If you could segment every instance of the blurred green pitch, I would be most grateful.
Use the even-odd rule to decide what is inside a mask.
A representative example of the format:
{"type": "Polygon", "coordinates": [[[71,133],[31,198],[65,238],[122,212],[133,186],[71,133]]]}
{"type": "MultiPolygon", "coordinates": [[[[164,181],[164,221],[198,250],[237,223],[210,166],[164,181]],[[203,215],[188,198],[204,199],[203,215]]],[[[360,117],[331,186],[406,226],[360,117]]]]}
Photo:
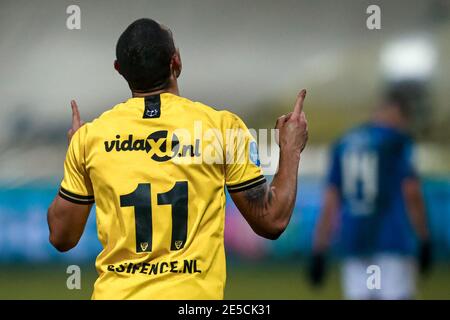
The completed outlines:
{"type": "MultiPolygon", "coordinates": [[[[308,284],[305,274],[305,267],[299,262],[291,261],[277,263],[259,263],[237,262],[228,264],[227,287],[225,293],[225,299],[341,299],[341,295],[339,283],[339,273],[337,267],[330,268],[330,272],[325,286],[319,289],[313,288],[308,284]]],[[[35,266],[18,265],[16,266],[0,266],[0,299],[89,299],[96,276],[93,266],[87,266],[81,267],[82,273],[82,290],[67,290],[66,285],[67,274],[65,265],[35,266]]],[[[450,299],[450,292],[447,287],[450,282],[449,265],[436,265],[428,276],[419,280],[418,284],[419,290],[418,299],[450,299]]]]}

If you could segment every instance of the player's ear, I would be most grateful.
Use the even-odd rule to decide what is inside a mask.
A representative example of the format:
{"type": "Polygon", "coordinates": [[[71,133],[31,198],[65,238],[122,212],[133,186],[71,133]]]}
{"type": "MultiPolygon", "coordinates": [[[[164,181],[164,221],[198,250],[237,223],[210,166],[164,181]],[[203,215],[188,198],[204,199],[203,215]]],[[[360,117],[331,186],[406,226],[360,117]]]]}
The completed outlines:
{"type": "Polygon", "coordinates": [[[119,64],[117,60],[115,60],[114,63],[114,68],[120,75],[120,69],[119,64]]]}
{"type": "Polygon", "coordinates": [[[171,61],[171,65],[170,65],[173,75],[177,78],[180,76],[182,68],[182,63],[180,54],[179,49],[176,49],[176,51],[173,55],[171,61]]]}

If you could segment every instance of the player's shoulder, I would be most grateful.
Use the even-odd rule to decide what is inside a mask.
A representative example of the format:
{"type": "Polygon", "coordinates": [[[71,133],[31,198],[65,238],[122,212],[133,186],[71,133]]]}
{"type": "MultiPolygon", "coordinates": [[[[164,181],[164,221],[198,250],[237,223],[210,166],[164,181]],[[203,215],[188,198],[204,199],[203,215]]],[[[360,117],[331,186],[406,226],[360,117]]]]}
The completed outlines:
{"type": "Polygon", "coordinates": [[[94,127],[104,122],[105,121],[110,121],[111,119],[115,119],[121,117],[122,117],[124,112],[131,111],[131,108],[133,104],[133,99],[127,99],[129,100],[118,103],[111,108],[103,112],[97,117],[91,121],[91,122],[94,127]]]}
{"type": "Polygon", "coordinates": [[[199,101],[195,101],[184,97],[179,97],[180,100],[184,101],[183,105],[185,106],[187,112],[201,114],[206,117],[216,122],[226,126],[233,126],[234,124],[241,123],[242,119],[234,113],[226,109],[222,109],[214,106],[211,106],[199,101]]]}
{"type": "Polygon", "coordinates": [[[220,110],[216,107],[211,106],[199,101],[188,99],[190,98],[182,97],[176,97],[176,98],[180,104],[190,112],[199,113],[218,117],[222,114],[222,110],[220,110]]]}
{"type": "Polygon", "coordinates": [[[336,147],[350,143],[354,141],[367,134],[369,130],[369,127],[367,123],[363,123],[363,124],[358,125],[350,128],[345,131],[334,141],[333,145],[336,147]]]}
{"type": "Polygon", "coordinates": [[[413,139],[408,133],[396,128],[371,122],[366,122],[350,129],[341,136],[335,143],[336,145],[345,147],[347,145],[353,146],[358,145],[363,145],[365,146],[370,145],[374,146],[379,145],[399,146],[413,143],[413,139]]]}
{"type": "Polygon", "coordinates": [[[115,105],[111,108],[103,112],[95,118],[89,122],[86,122],[85,127],[86,125],[86,132],[91,134],[98,131],[100,132],[106,128],[104,127],[108,127],[114,122],[119,123],[123,121],[123,117],[129,112],[131,116],[133,111],[130,107],[130,98],[129,100],[121,102],[115,105]]]}
{"type": "Polygon", "coordinates": [[[382,140],[388,143],[396,145],[398,144],[402,145],[405,144],[409,144],[413,142],[413,139],[411,135],[406,131],[399,128],[394,127],[390,126],[386,126],[374,125],[374,131],[380,138],[380,140],[382,140]]]}
{"type": "MultiPolygon", "coordinates": [[[[228,110],[208,105],[202,102],[179,96],[168,93],[163,93],[161,96],[161,103],[166,104],[179,109],[180,114],[184,114],[195,120],[202,120],[210,123],[210,125],[218,128],[241,127],[245,124],[239,116],[228,110]]],[[[130,99],[128,100],[117,104],[110,109],[105,111],[86,125],[86,130],[93,132],[100,132],[111,125],[112,122],[116,122],[123,123],[123,120],[127,115],[134,116],[136,111],[139,106],[139,102],[135,99],[130,99]]]]}
{"type": "Polygon", "coordinates": [[[117,112],[117,108],[118,108],[125,103],[123,102],[116,105],[110,109],[105,111],[101,114],[92,120],[84,123],[75,133],[71,139],[76,139],[82,142],[86,143],[93,137],[99,135],[112,118],[118,118],[117,112]]]}

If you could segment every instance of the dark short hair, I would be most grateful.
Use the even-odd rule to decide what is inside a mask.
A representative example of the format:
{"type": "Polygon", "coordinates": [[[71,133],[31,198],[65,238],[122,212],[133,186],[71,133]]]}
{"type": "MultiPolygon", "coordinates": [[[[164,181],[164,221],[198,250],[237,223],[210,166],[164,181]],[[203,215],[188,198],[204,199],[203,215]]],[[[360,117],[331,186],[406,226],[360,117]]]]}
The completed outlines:
{"type": "Polygon", "coordinates": [[[419,81],[409,80],[404,80],[396,83],[390,84],[388,88],[385,91],[385,100],[389,105],[397,107],[403,115],[407,117],[411,117],[416,110],[418,104],[423,100],[425,92],[423,84],[419,81]]]}
{"type": "Polygon", "coordinates": [[[143,18],[135,21],[127,27],[125,31],[120,36],[116,46],[116,58],[119,66],[120,72],[127,81],[131,89],[137,91],[146,91],[165,88],[168,84],[170,76],[170,62],[172,57],[175,52],[175,46],[171,32],[152,19],[143,18]]]}

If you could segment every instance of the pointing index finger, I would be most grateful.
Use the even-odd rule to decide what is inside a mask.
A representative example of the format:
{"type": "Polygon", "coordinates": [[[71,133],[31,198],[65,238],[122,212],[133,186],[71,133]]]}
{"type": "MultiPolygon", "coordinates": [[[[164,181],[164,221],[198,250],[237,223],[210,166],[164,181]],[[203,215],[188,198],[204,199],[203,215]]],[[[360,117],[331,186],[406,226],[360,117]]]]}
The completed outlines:
{"type": "Polygon", "coordinates": [[[75,100],[71,100],[72,116],[72,128],[78,128],[82,125],[81,124],[80,116],[77,104],[75,100]]]}
{"type": "Polygon", "coordinates": [[[296,100],[293,113],[293,116],[297,117],[300,116],[300,115],[303,110],[303,104],[306,94],[306,90],[304,89],[302,89],[299,93],[296,100]]]}

